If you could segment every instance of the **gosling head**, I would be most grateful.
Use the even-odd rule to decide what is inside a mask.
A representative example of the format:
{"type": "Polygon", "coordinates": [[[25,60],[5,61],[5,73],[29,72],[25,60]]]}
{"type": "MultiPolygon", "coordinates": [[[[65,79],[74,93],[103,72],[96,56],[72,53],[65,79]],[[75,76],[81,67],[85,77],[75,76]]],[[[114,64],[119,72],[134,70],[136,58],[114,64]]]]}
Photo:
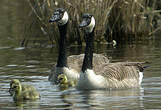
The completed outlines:
{"type": "Polygon", "coordinates": [[[84,28],[85,32],[87,33],[91,33],[93,30],[95,26],[95,20],[93,15],[88,13],[87,13],[83,14],[82,18],[83,16],[83,21],[81,22],[79,26],[80,28],[84,28]]]}
{"type": "Polygon", "coordinates": [[[12,95],[13,95],[14,90],[16,87],[17,86],[21,86],[20,81],[17,79],[12,79],[10,83],[9,93],[12,95]]]}
{"type": "Polygon", "coordinates": [[[58,77],[58,81],[60,84],[64,84],[68,83],[68,82],[67,78],[65,74],[60,74],[58,77]]]}
{"type": "Polygon", "coordinates": [[[68,21],[69,17],[67,11],[64,10],[66,9],[60,8],[59,8],[55,10],[52,16],[49,21],[50,22],[57,22],[59,26],[65,25],[68,21]]]}
{"type": "Polygon", "coordinates": [[[18,79],[13,79],[10,83],[10,88],[9,92],[10,92],[12,96],[14,94],[12,93],[17,93],[21,91],[22,90],[20,82],[18,79]]]}

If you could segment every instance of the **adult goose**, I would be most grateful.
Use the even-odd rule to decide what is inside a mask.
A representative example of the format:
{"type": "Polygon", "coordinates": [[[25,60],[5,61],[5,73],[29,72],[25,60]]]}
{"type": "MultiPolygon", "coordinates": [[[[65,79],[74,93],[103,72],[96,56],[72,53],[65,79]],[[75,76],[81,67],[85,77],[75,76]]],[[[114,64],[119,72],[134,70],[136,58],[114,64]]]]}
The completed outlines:
{"type": "Polygon", "coordinates": [[[93,59],[93,50],[94,48],[93,43],[94,39],[95,21],[94,16],[90,14],[86,13],[87,14],[83,14],[83,20],[79,26],[79,27],[84,29],[85,31],[85,39],[86,43],[85,54],[84,58],[83,63],[80,74],[80,77],[76,86],[77,89],[87,90],[94,89],[109,89],[113,88],[117,89],[130,88],[135,88],[139,87],[142,81],[144,67],[142,67],[142,61],[141,63],[137,62],[123,62],[103,64],[98,68],[99,70],[100,71],[95,71],[95,69],[93,59]]]}
{"type": "MultiPolygon", "coordinates": [[[[68,14],[66,10],[62,8],[59,8],[55,10],[53,15],[49,21],[50,22],[55,22],[57,23],[60,35],[59,44],[59,50],[57,62],[56,66],[53,67],[49,76],[49,81],[54,82],[56,84],[58,84],[58,75],[63,74],[65,74],[68,80],[78,80],[79,78],[79,74],[81,70],[81,66],[83,61],[84,55],[85,54],[76,55],[72,55],[68,57],[67,56],[67,44],[66,46],[67,38],[67,27],[69,18],[68,14]]],[[[94,61],[95,65],[93,65],[97,70],[97,65],[99,65],[103,63],[109,63],[109,59],[104,56],[100,54],[94,54],[94,61]]]]}

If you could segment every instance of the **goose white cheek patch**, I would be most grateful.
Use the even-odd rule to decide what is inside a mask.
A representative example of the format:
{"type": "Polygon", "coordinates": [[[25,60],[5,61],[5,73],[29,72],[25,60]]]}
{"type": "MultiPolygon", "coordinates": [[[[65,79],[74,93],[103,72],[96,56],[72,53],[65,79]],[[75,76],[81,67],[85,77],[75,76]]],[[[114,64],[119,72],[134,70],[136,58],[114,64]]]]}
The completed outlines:
{"type": "Polygon", "coordinates": [[[64,12],[64,14],[61,20],[58,21],[58,25],[61,25],[59,26],[64,25],[68,22],[69,16],[68,18],[68,13],[66,12],[64,12]]]}
{"type": "Polygon", "coordinates": [[[92,32],[94,27],[95,27],[95,20],[93,16],[91,19],[91,20],[90,24],[85,28],[85,31],[88,33],[92,32]]]}

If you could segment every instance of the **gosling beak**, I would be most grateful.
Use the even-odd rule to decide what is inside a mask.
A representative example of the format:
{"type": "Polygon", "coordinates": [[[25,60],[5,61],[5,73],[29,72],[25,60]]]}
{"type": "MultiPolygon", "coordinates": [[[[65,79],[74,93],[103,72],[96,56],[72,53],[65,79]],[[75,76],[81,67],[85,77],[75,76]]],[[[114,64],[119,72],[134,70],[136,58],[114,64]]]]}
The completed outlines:
{"type": "Polygon", "coordinates": [[[79,28],[82,28],[88,26],[89,22],[88,24],[87,22],[84,18],[83,21],[80,23],[79,28]]]}
{"type": "Polygon", "coordinates": [[[11,88],[9,88],[9,93],[12,94],[13,93],[13,89],[11,88]]]}
{"type": "Polygon", "coordinates": [[[61,83],[63,79],[64,78],[59,78],[58,81],[58,83],[61,83]]]}
{"type": "Polygon", "coordinates": [[[49,23],[54,22],[56,22],[60,20],[61,18],[60,14],[58,13],[60,12],[54,12],[54,15],[50,18],[49,23]]]}

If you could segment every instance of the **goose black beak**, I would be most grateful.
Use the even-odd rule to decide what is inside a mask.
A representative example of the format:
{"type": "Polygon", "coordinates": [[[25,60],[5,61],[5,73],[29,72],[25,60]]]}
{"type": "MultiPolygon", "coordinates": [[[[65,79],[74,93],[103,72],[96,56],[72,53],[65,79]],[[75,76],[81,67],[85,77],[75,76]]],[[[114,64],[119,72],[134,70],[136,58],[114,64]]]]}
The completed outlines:
{"type": "Polygon", "coordinates": [[[88,26],[88,24],[86,20],[85,19],[80,23],[79,28],[82,28],[88,26]]]}
{"type": "Polygon", "coordinates": [[[56,22],[60,20],[61,18],[61,17],[58,13],[54,13],[54,15],[50,18],[49,23],[54,22],[56,22]]]}

